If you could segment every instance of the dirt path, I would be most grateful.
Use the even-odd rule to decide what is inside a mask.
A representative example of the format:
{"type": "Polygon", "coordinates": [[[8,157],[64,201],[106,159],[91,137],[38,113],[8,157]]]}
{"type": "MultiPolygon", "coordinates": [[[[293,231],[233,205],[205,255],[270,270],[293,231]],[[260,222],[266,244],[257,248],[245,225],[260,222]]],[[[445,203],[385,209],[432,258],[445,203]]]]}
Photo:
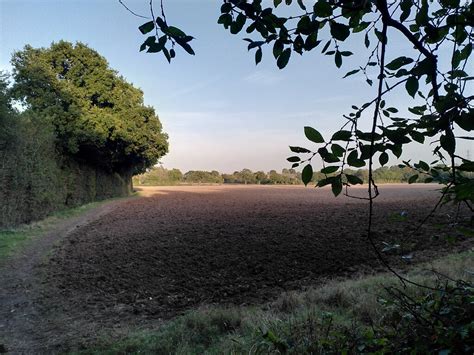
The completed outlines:
{"type": "Polygon", "coordinates": [[[81,215],[61,222],[50,231],[25,247],[0,268],[0,345],[0,352],[7,350],[10,354],[38,354],[47,349],[52,350],[55,344],[62,344],[62,335],[69,335],[67,328],[69,324],[62,318],[56,319],[45,314],[41,300],[42,298],[43,282],[42,273],[45,262],[54,245],[58,243],[74,231],[102,217],[113,210],[117,205],[124,202],[124,200],[116,200],[95,208],[81,215]]]}
{"type": "MultiPolygon", "coordinates": [[[[131,329],[159,327],[165,320],[201,305],[218,304],[244,305],[265,303],[285,291],[305,288],[335,277],[349,277],[359,273],[373,273],[382,269],[370,250],[365,236],[367,206],[363,201],[341,197],[334,199],[329,189],[307,189],[300,187],[202,186],[198,187],[165,187],[144,189],[142,198],[115,201],[62,224],[27,248],[0,272],[0,340],[14,353],[53,353],[81,348],[105,333],[109,336],[121,336],[131,329]]],[[[445,207],[436,213],[430,224],[411,236],[417,225],[431,209],[439,195],[433,186],[385,186],[381,188],[382,195],[376,200],[375,239],[381,248],[384,242],[401,245],[394,254],[387,256],[397,265],[402,267],[401,255],[412,254],[415,262],[425,261],[437,256],[472,246],[452,225],[453,209],[445,207]],[[455,241],[447,242],[446,235],[455,241]]],[[[365,189],[354,189],[354,194],[363,194],[365,189]]],[[[459,218],[466,217],[465,211],[461,209],[459,218]]]]}

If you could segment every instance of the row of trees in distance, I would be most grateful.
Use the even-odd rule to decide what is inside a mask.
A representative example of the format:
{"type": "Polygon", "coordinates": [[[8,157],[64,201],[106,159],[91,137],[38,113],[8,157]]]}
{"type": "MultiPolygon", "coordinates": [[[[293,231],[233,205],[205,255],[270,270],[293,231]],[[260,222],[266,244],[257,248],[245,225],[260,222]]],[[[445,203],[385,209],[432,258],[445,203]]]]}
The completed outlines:
{"type": "MultiPolygon", "coordinates": [[[[215,170],[211,171],[204,171],[192,170],[183,174],[179,169],[167,169],[163,167],[153,167],[143,174],[135,176],[133,181],[135,185],[150,185],[148,186],[161,185],[196,184],[251,184],[274,185],[297,185],[302,184],[301,176],[301,172],[291,169],[284,169],[280,172],[273,170],[268,172],[260,171],[255,172],[249,169],[244,169],[231,174],[221,173],[215,170]]],[[[414,169],[407,167],[400,167],[395,165],[390,167],[381,167],[374,170],[374,178],[379,183],[406,183],[414,173],[414,169]]],[[[346,173],[356,176],[361,179],[364,183],[368,183],[368,169],[363,169],[353,170],[347,169],[346,173]]],[[[313,177],[314,183],[325,178],[325,174],[317,172],[313,177]]]]}

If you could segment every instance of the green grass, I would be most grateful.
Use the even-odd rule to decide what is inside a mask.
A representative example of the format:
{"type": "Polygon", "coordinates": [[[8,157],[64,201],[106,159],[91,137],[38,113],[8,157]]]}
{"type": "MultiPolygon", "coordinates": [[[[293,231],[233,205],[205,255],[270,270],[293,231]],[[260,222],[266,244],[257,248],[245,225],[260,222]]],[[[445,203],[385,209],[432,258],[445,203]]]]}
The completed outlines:
{"type": "Polygon", "coordinates": [[[13,254],[18,251],[28,243],[33,241],[39,238],[56,226],[57,224],[66,219],[77,216],[105,202],[100,202],[94,202],[74,208],[67,209],[53,213],[52,215],[40,221],[35,222],[8,229],[0,229],[0,264],[13,254]]]}
{"type": "MultiPolygon", "coordinates": [[[[0,266],[4,261],[29,243],[41,237],[64,220],[78,216],[92,209],[111,201],[127,198],[129,197],[119,197],[90,203],[84,205],[55,212],[45,219],[16,227],[7,229],[0,229],[0,266]]],[[[135,192],[132,196],[139,196],[135,192]]]]}
{"type": "MultiPolygon", "coordinates": [[[[108,338],[104,333],[100,341],[79,354],[236,354],[279,353],[279,348],[289,348],[289,353],[324,353],[324,346],[341,346],[352,337],[365,336],[371,332],[371,325],[377,325],[384,319],[386,311],[379,300],[386,296],[383,286],[399,285],[394,275],[381,274],[352,280],[332,281],[320,287],[301,292],[284,293],[275,301],[259,307],[209,307],[191,311],[166,323],[157,330],[135,332],[131,330],[128,336],[119,340],[108,338]]],[[[433,285],[437,280],[437,275],[430,271],[434,267],[438,272],[455,279],[463,279],[473,281],[474,253],[471,251],[445,257],[428,264],[415,267],[407,276],[413,281],[427,285],[433,285]]],[[[408,285],[406,292],[414,297],[419,296],[425,290],[408,285]]]]}

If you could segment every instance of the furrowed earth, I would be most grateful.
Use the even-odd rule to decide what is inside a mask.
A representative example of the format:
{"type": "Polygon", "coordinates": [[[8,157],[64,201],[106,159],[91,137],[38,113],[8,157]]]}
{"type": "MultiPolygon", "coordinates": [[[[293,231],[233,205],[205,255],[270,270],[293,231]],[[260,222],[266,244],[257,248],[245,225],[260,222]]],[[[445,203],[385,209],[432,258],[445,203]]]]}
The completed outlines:
{"type": "MultiPolygon", "coordinates": [[[[203,303],[221,303],[244,304],[264,302],[281,292],[315,284],[325,278],[348,275],[353,272],[380,269],[366,237],[367,223],[367,201],[344,198],[334,198],[329,189],[320,190],[289,187],[218,187],[182,187],[142,188],[145,198],[125,202],[101,218],[75,231],[54,252],[47,270],[47,282],[57,288],[57,292],[80,307],[111,308],[126,313],[168,318],[203,303]]],[[[447,226],[425,227],[414,235],[410,235],[436,202],[438,195],[433,186],[421,187],[405,187],[385,186],[376,203],[375,238],[378,243],[399,244],[401,248],[394,259],[401,259],[401,255],[413,253],[413,259],[426,259],[434,251],[448,247],[442,228],[447,226]]],[[[357,189],[354,193],[362,197],[365,190],[357,189]]]]}
{"type": "MultiPolygon", "coordinates": [[[[43,340],[46,347],[61,347],[68,342],[80,342],[95,336],[98,330],[126,328],[132,326],[153,327],[190,309],[209,304],[232,305],[264,304],[285,291],[302,289],[320,284],[326,280],[384,271],[367,240],[367,201],[343,196],[334,199],[330,189],[272,186],[180,186],[176,187],[140,187],[142,197],[117,201],[105,212],[61,236],[46,261],[34,266],[41,284],[33,304],[43,322],[43,335],[52,334],[63,326],[63,336],[52,340],[43,340]]],[[[399,244],[383,255],[396,267],[402,269],[413,263],[428,261],[435,256],[470,248],[472,243],[452,222],[466,220],[469,215],[466,209],[443,206],[419,229],[419,223],[430,213],[440,196],[437,185],[382,185],[375,203],[374,240],[379,249],[399,244]]],[[[366,187],[350,188],[350,194],[361,197],[366,195],[366,187]]]]}

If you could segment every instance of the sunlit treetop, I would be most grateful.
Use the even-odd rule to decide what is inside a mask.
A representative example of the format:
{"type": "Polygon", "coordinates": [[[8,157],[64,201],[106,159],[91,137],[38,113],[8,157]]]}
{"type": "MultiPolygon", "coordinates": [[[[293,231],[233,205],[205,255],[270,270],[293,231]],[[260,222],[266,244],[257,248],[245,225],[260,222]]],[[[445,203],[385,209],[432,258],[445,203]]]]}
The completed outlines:
{"type": "Polygon", "coordinates": [[[56,129],[59,146],[67,153],[75,157],[114,171],[131,170],[139,172],[150,166],[156,164],[157,160],[167,152],[167,136],[162,131],[161,124],[152,107],[145,106],[143,102],[143,92],[124,80],[117,72],[109,68],[107,61],[95,51],[81,43],[73,44],[62,41],[53,44],[48,48],[37,49],[27,46],[21,51],[15,53],[12,60],[14,81],[13,92],[16,98],[20,100],[29,108],[45,119],[51,120],[56,129]]]}

